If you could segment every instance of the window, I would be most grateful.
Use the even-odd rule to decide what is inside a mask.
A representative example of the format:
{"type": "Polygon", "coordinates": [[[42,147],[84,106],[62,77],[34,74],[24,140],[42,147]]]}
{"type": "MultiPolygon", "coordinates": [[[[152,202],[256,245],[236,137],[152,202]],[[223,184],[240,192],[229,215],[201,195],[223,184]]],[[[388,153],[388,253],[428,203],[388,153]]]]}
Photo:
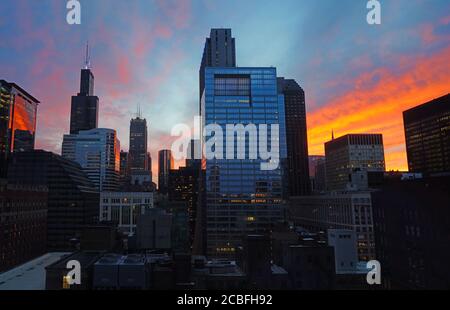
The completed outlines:
{"type": "Polygon", "coordinates": [[[221,75],[215,77],[214,84],[214,92],[216,96],[250,96],[250,91],[251,89],[249,76],[243,75],[221,75]]]}

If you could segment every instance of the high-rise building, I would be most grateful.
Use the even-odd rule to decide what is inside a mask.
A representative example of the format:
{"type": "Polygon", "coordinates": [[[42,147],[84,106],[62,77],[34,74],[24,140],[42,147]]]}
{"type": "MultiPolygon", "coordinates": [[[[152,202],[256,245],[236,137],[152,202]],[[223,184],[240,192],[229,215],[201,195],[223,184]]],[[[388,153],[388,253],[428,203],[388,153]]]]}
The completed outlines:
{"type": "Polygon", "coordinates": [[[79,164],[55,154],[48,152],[37,150],[29,152],[18,152],[13,155],[8,167],[8,183],[15,185],[46,186],[48,190],[47,219],[47,251],[62,251],[73,250],[74,243],[81,237],[81,233],[85,225],[98,223],[99,194],[94,185],[82,170],[79,164]]]}
{"type": "Polygon", "coordinates": [[[0,177],[5,176],[7,164],[6,163],[8,156],[11,152],[26,151],[34,150],[35,141],[36,121],[37,109],[39,101],[18,85],[14,83],[10,83],[4,80],[0,80],[0,177]]]}
{"type": "Polygon", "coordinates": [[[125,179],[129,174],[128,156],[128,152],[122,151],[120,153],[120,175],[121,179],[125,179]]]}
{"type": "Polygon", "coordinates": [[[450,257],[450,249],[448,245],[450,240],[450,175],[446,173],[438,176],[424,177],[417,175],[400,174],[396,176],[387,176],[380,190],[372,192],[373,214],[376,248],[376,256],[381,265],[382,287],[386,289],[427,289],[448,290],[450,286],[450,268],[446,267],[450,257]]]}
{"type": "Polygon", "coordinates": [[[308,150],[306,117],[305,98],[305,93],[295,80],[291,79],[278,78],[278,90],[284,97],[286,128],[287,162],[287,170],[288,192],[290,196],[308,195],[311,191],[309,175],[308,150]]]}
{"type": "MultiPolygon", "coordinates": [[[[230,141],[223,139],[223,153],[218,155],[225,159],[212,158],[206,157],[203,164],[206,170],[205,188],[206,198],[206,218],[207,254],[211,257],[234,256],[237,245],[242,241],[243,234],[256,234],[268,232],[274,223],[282,217],[283,193],[283,170],[280,163],[271,170],[264,170],[262,164],[268,162],[259,156],[255,159],[250,159],[249,150],[255,151],[255,138],[251,139],[249,134],[249,139],[244,139],[245,147],[239,150],[245,149],[245,159],[237,159],[227,158],[226,152],[227,144],[232,142],[234,147],[228,146],[236,153],[237,144],[234,135],[230,141]]],[[[278,143],[277,155],[281,162],[286,159],[285,114],[283,101],[277,91],[276,68],[217,68],[207,67],[205,71],[205,91],[201,101],[201,110],[202,124],[220,126],[223,132],[226,132],[226,125],[233,124],[252,124],[261,131],[266,124],[269,131],[278,125],[279,129],[278,137],[273,137],[278,143]]],[[[270,137],[267,143],[269,150],[272,144],[270,137]]],[[[210,139],[213,135],[206,135],[206,140],[210,139]]]]}
{"type": "Polygon", "coordinates": [[[382,134],[349,134],[325,143],[326,165],[326,184],[328,190],[346,190],[352,187],[359,180],[352,179],[352,175],[360,178],[362,174],[354,172],[381,172],[385,171],[385,164],[383,142],[382,134]]]}
{"type": "Polygon", "coordinates": [[[47,230],[47,218],[48,190],[46,186],[17,185],[9,184],[5,181],[0,180],[0,273],[42,255],[46,252],[47,230]]]}
{"type": "Polygon", "coordinates": [[[64,135],[62,149],[62,156],[80,164],[82,168],[90,179],[96,186],[99,191],[113,191],[117,189],[118,185],[120,169],[120,143],[117,137],[116,131],[112,129],[97,128],[91,130],[81,131],[77,134],[64,135]]]}
{"type": "Polygon", "coordinates": [[[235,40],[232,36],[231,29],[211,29],[210,37],[206,39],[199,74],[199,81],[200,89],[199,94],[201,99],[205,86],[205,69],[208,67],[236,67],[236,55],[235,40]]]}
{"type": "Polygon", "coordinates": [[[199,190],[199,186],[200,170],[193,166],[188,167],[181,167],[177,170],[170,170],[168,192],[168,197],[170,201],[181,201],[185,202],[189,220],[189,234],[191,238],[190,242],[192,245],[196,225],[197,213],[199,190]]]}
{"type": "Polygon", "coordinates": [[[325,170],[325,156],[317,155],[308,155],[309,161],[309,173],[311,184],[311,190],[316,193],[321,192],[325,190],[326,177],[325,170]]]}
{"type": "Polygon", "coordinates": [[[174,158],[173,160],[172,154],[170,150],[161,150],[158,154],[158,184],[159,192],[163,194],[168,194],[169,180],[169,176],[170,172],[174,167],[174,158]]]}
{"type": "Polygon", "coordinates": [[[409,172],[433,173],[440,172],[450,172],[450,94],[441,97],[424,104],[403,112],[404,125],[405,131],[409,172]]]}
{"type": "Polygon", "coordinates": [[[80,91],[76,96],[72,96],[71,103],[70,132],[70,134],[76,134],[80,131],[90,130],[98,127],[98,118],[99,98],[94,95],[94,76],[90,68],[89,57],[87,48],[86,58],[84,67],[81,71],[80,87],[80,91]]]}
{"type": "Polygon", "coordinates": [[[130,126],[129,156],[129,167],[130,171],[139,170],[148,170],[147,138],[148,133],[147,130],[147,124],[146,120],[138,116],[137,118],[131,119],[130,126]]]}

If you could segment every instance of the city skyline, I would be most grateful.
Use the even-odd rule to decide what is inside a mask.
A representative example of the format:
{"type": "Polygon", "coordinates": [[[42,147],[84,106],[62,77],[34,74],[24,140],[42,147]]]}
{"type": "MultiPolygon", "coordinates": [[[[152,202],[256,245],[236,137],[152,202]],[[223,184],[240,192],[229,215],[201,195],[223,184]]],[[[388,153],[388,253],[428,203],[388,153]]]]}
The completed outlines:
{"type": "MultiPolygon", "coordinates": [[[[116,129],[124,150],[128,150],[129,121],[137,104],[141,104],[143,113],[149,124],[149,146],[153,159],[159,150],[169,148],[174,137],[170,137],[170,128],[178,123],[190,123],[193,116],[198,113],[198,69],[204,41],[212,27],[231,28],[236,39],[238,66],[264,65],[277,67],[280,75],[296,79],[305,91],[308,126],[309,155],[324,154],[323,145],[330,140],[333,129],[336,137],[351,133],[382,133],[384,138],[387,170],[407,170],[402,114],[405,110],[448,93],[450,65],[448,61],[450,54],[450,17],[438,5],[432,8],[419,1],[398,1],[394,3],[383,3],[383,23],[379,26],[367,26],[365,3],[357,4],[352,1],[309,3],[286,2],[282,7],[275,3],[247,1],[239,6],[240,10],[235,13],[233,2],[218,8],[217,3],[202,1],[156,1],[152,3],[141,1],[130,3],[82,2],[82,25],[70,26],[65,23],[66,8],[64,2],[31,3],[24,1],[6,1],[4,5],[11,13],[0,25],[0,57],[10,59],[2,68],[4,76],[28,90],[39,100],[36,147],[61,154],[62,135],[69,133],[70,115],[70,98],[78,89],[79,71],[83,64],[86,40],[90,42],[92,67],[96,80],[96,94],[100,98],[99,127],[116,129]],[[295,9],[302,14],[289,15],[289,9],[295,9]],[[125,11],[132,13],[133,19],[129,23],[125,11]],[[241,22],[244,15],[247,21],[241,22]]],[[[157,172],[157,160],[153,164],[153,173],[157,172]]],[[[436,1],[444,6],[450,7],[445,1],[436,1]]]]}

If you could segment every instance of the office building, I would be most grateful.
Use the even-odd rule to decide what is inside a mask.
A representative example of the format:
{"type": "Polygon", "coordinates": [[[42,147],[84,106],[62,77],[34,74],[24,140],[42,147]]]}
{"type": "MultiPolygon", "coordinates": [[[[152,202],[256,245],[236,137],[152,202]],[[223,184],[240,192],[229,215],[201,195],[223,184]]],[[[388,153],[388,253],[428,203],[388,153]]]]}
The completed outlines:
{"type": "Polygon", "coordinates": [[[170,170],[169,179],[169,186],[168,197],[170,201],[180,201],[185,203],[187,209],[189,220],[189,231],[190,241],[192,245],[194,236],[197,217],[197,211],[198,207],[200,168],[193,166],[181,167],[177,170],[170,170]]]}
{"type": "Polygon", "coordinates": [[[384,150],[383,145],[383,139],[381,134],[349,134],[325,143],[326,167],[326,184],[329,191],[339,190],[360,189],[355,186],[357,180],[352,179],[352,173],[360,171],[375,172],[385,172],[384,150]]]}
{"type": "Polygon", "coordinates": [[[129,168],[131,172],[137,170],[149,170],[148,156],[147,149],[147,141],[148,137],[147,124],[146,119],[144,119],[139,116],[135,118],[130,120],[130,129],[128,161],[129,168]]]}
{"type": "Polygon", "coordinates": [[[137,248],[142,250],[147,249],[163,249],[167,250],[172,248],[171,239],[172,241],[172,214],[168,213],[164,210],[159,208],[151,208],[144,214],[137,217],[136,235],[137,241],[137,248]]]}
{"type": "MultiPolygon", "coordinates": [[[[255,138],[241,141],[240,151],[245,149],[245,159],[228,159],[226,153],[227,143],[233,143],[234,154],[233,158],[236,158],[237,143],[235,137],[224,139],[223,148],[222,159],[215,157],[209,160],[207,155],[204,162],[206,171],[205,186],[207,253],[208,257],[234,256],[237,243],[241,241],[243,234],[260,234],[268,231],[282,216],[283,196],[283,174],[282,163],[286,158],[286,148],[284,112],[284,103],[277,91],[276,68],[214,68],[208,67],[205,71],[205,89],[201,104],[202,125],[217,124],[225,134],[227,124],[251,124],[263,131],[263,125],[267,125],[268,131],[279,125],[278,137],[273,137],[279,148],[275,150],[278,161],[274,159],[272,170],[263,170],[264,164],[268,162],[257,155],[257,159],[250,159],[249,150],[256,151],[255,138]]],[[[272,146],[271,137],[267,140],[268,148],[272,146]]],[[[211,134],[205,137],[207,141],[211,138],[211,134]]]]}
{"type": "Polygon", "coordinates": [[[161,150],[158,154],[158,184],[159,192],[162,194],[166,195],[168,194],[169,178],[170,170],[173,170],[174,166],[174,160],[172,156],[172,154],[170,150],[161,150]]]}
{"type": "Polygon", "coordinates": [[[286,131],[287,160],[286,164],[287,174],[286,178],[288,185],[288,192],[289,196],[297,196],[310,194],[311,190],[309,175],[308,148],[305,100],[305,93],[295,80],[291,79],[277,78],[278,88],[278,92],[284,96],[286,131]]]}
{"type": "Polygon", "coordinates": [[[325,160],[325,156],[315,155],[309,155],[309,171],[311,186],[311,191],[314,193],[318,193],[322,192],[326,190],[326,181],[325,160]]]}
{"type": "Polygon", "coordinates": [[[450,289],[450,270],[448,263],[450,256],[449,238],[450,234],[450,177],[448,173],[433,177],[422,177],[418,175],[387,174],[380,190],[372,193],[372,198],[377,260],[381,263],[382,286],[386,289],[429,289],[446,290],[450,289]]]}
{"type": "Polygon", "coordinates": [[[331,193],[325,195],[307,196],[291,197],[289,208],[289,215],[294,224],[305,228],[313,232],[326,232],[330,229],[343,229],[353,231],[356,235],[357,241],[358,257],[359,261],[369,261],[375,258],[375,249],[371,194],[367,191],[351,191],[353,192],[331,193]]]}
{"type": "Polygon", "coordinates": [[[62,147],[62,155],[63,157],[78,163],[96,186],[99,191],[113,191],[117,189],[119,180],[120,168],[120,143],[117,137],[116,131],[111,129],[96,128],[91,130],[81,131],[78,134],[64,135],[62,147]]]}
{"type": "Polygon", "coordinates": [[[37,109],[39,101],[21,87],[14,83],[10,83],[4,80],[0,80],[0,177],[5,177],[7,164],[7,159],[10,153],[21,151],[29,151],[34,149],[35,142],[37,109]]]}
{"type": "Polygon", "coordinates": [[[433,100],[429,102],[406,111],[403,114],[408,162],[409,172],[429,173],[450,172],[450,93],[444,96],[433,100]]]}
{"type": "Polygon", "coordinates": [[[201,99],[205,86],[205,69],[208,67],[236,67],[236,55],[235,40],[232,36],[231,29],[211,29],[210,37],[206,38],[199,74],[199,84],[200,86],[199,93],[201,99]]]}
{"type": "Polygon", "coordinates": [[[90,68],[89,51],[87,47],[86,53],[85,66],[81,71],[80,86],[80,91],[76,96],[72,96],[71,103],[70,128],[70,134],[77,134],[81,131],[91,130],[98,127],[98,120],[99,98],[94,95],[94,76],[90,68]]]}
{"type": "Polygon", "coordinates": [[[153,196],[153,192],[101,192],[100,197],[100,202],[99,217],[100,221],[111,222],[115,224],[121,232],[125,233],[131,236],[135,234],[137,221],[138,216],[144,214],[154,206],[153,196]]]}
{"type": "Polygon", "coordinates": [[[18,185],[8,184],[0,179],[0,272],[10,269],[46,253],[47,229],[47,220],[48,190],[46,186],[18,185]]]}
{"type": "Polygon", "coordinates": [[[48,190],[47,219],[47,250],[52,251],[63,251],[72,250],[76,242],[80,239],[82,230],[85,226],[97,223],[98,219],[99,194],[94,185],[88,178],[81,168],[79,164],[55,154],[37,149],[36,151],[15,153],[8,166],[8,183],[16,185],[46,186],[48,190]]]}
{"type": "Polygon", "coordinates": [[[122,151],[120,151],[120,178],[123,180],[127,178],[129,174],[128,156],[128,152],[122,151]]]}
{"type": "Polygon", "coordinates": [[[357,236],[354,230],[338,229],[328,229],[327,233],[327,237],[328,245],[334,248],[335,266],[336,274],[352,273],[357,271],[358,262],[357,240],[357,236]]]}

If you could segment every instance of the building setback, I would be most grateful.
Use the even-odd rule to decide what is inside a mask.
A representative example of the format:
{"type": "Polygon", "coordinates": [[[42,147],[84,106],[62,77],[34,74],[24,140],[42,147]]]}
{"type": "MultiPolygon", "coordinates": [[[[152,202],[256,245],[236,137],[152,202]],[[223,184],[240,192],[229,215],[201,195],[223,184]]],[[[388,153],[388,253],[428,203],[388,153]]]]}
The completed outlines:
{"type": "Polygon", "coordinates": [[[407,154],[409,171],[423,173],[450,172],[450,94],[441,97],[424,104],[403,112],[407,154]]]}

